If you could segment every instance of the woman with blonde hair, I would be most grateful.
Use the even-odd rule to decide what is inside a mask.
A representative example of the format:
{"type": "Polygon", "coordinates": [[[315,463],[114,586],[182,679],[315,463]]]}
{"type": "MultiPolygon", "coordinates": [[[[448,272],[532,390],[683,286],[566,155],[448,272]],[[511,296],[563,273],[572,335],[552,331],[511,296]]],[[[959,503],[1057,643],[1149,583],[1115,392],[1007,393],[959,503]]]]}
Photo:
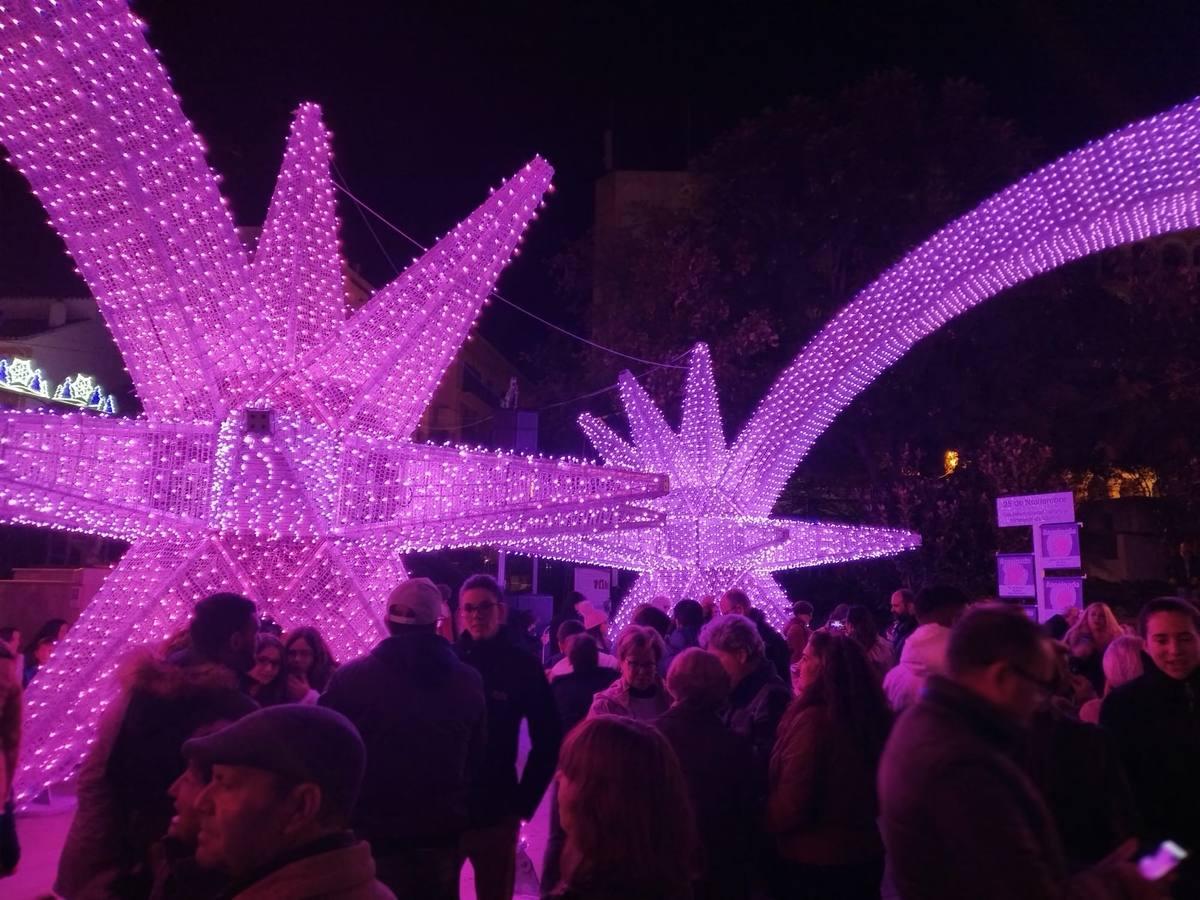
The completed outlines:
{"type": "Polygon", "coordinates": [[[568,838],[562,856],[562,879],[550,896],[573,900],[691,900],[698,844],[685,781],[676,755],[664,737],[650,725],[628,718],[602,715],[585,720],[569,734],[561,749],[557,779],[557,797],[560,817],[568,838]]]}
{"type": "Polygon", "coordinates": [[[1144,645],[1142,639],[1136,636],[1122,635],[1111,642],[1104,653],[1102,663],[1105,680],[1104,695],[1097,699],[1090,700],[1080,708],[1079,717],[1082,721],[1094,724],[1099,724],[1100,711],[1104,697],[1114,689],[1141,676],[1144,671],[1142,655],[1144,645]]]}
{"type": "Polygon", "coordinates": [[[1102,661],[1106,650],[1113,640],[1125,634],[1111,608],[1104,602],[1092,602],[1067,632],[1063,639],[1071,653],[1076,671],[1086,677],[1099,695],[1104,689],[1104,676],[1102,661]]]}

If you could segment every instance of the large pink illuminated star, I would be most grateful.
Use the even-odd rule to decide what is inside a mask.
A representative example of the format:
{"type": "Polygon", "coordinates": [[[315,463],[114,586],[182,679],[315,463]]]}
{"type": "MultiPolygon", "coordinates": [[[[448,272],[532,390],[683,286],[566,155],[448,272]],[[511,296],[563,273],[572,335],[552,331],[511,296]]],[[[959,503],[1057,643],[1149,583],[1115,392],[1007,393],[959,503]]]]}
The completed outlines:
{"type": "Polygon", "coordinates": [[[402,550],[479,544],[517,535],[583,532],[651,521],[651,513],[623,502],[664,492],[662,476],[409,442],[424,408],[549,186],[552,169],[537,157],[346,321],[327,133],[315,105],[299,109],[265,225],[252,258],[241,246],[203,151],[137,21],[119,0],[0,6],[0,137],[42,202],[89,285],[120,348],[147,414],[141,421],[11,412],[0,416],[0,519],[128,539],[130,548],[28,693],[21,787],[23,797],[68,776],[94,734],[95,717],[112,696],[112,670],[128,642],[158,641],[187,622],[193,601],[219,589],[246,593],[284,624],[314,623],[342,659],[359,654],[380,637],[380,603],[404,573],[402,550]]]}
{"type": "Polygon", "coordinates": [[[610,465],[669,474],[670,493],[645,504],[662,515],[662,522],[639,530],[605,534],[540,536],[500,542],[511,550],[640,572],[616,619],[622,626],[634,608],[661,595],[672,599],[717,595],[734,586],[744,589],[778,626],[790,615],[786,595],[771,574],[776,571],[891,555],[920,545],[919,535],[900,530],[770,516],[773,496],[764,514],[758,498],[738,493],[734,488],[744,475],[731,465],[707,346],[698,343],[693,350],[685,387],[680,428],[675,431],[639,383],[627,372],[621,374],[620,389],[632,439],[628,442],[597,418],[585,413],[579,423],[602,458],[610,465]]]}
{"type": "Polygon", "coordinates": [[[674,600],[742,586],[778,623],[785,613],[783,593],[769,573],[783,569],[891,553],[913,545],[915,536],[893,531],[784,520],[770,516],[788,478],[842,410],[913,345],[956,316],[1008,288],[1068,262],[1109,247],[1200,226],[1200,99],[1118,130],[1035,171],[937,232],[860,292],[804,348],[780,376],[731,447],[726,451],[706,352],[699,348],[690,371],[681,430],[675,434],[633,379],[625,376],[621,386],[633,442],[629,445],[600,422],[585,418],[581,423],[601,455],[611,463],[672,474],[671,493],[648,504],[666,514],[665,524],[644,531],[589,537],[540,538],[507,543],[508,547],[579,562],[626,568],[642,573],[623,607],[625,613],[660,593],[674,600]]]}

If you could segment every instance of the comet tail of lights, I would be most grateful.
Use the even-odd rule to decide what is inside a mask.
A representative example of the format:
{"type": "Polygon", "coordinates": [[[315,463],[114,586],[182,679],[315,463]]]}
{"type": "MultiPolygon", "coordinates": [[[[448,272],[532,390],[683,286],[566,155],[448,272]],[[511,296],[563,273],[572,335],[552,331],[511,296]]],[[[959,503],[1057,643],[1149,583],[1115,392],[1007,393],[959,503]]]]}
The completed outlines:
{"type": "Polygon", "coordinates": [[[666,492],[664,476],[575,462],[412,443],[409,436],[549,187],[553,169],[536,156],[349,319],[345,318],[328,134],[316,105],[303,105],[294,118],[262,235],[252,257],[243,249],[200,142],[135,18],[121,0],[18,4],[0,8],[0,138],[47,211],[94,295],[146,409],[144,419],[10,412],[0,414],[0,498],[4,521],[118,537],[132,545],[27,694],[24,750],[17,784],[21,802],[70,775],[94,737],[96,720],[116,692],[112,672],[129,643],[159,642],[187,623],[193,602],[219,589],[243,592],[284,625],[314,624],[341,659],[359,655],[381,636],[380,607],[390,588],[406,577],[400,554],[405,550],[492,543],[522,535],[584,534],[657,522],[656,515],[635,504],[666,492]]]}
{"type": "Polygon", "coordinates": [[[777,380],[734,444],[731,464],[740,474],[736,490],[756,499],[755,513],[766,514],[791,474],[834,419],[864,389],[914,345],[953,318],[1006,289],[1079,258],[1114,246],[1200,226],[1200,103],[1200,98],[1123,128],[1062,157],[1020,180],[937,232],[855,296],[803,350],[777,380]]]}
{"type": "Polygon", "coordinates": [[[635,533],[523,540],[509,548],[589,564],[627,568],[641,573],[616,622],[620,626],[638,604],[661,594],[674,601],[742,587],[777,625],[786,614],[784,593],[770,576],[772,571],[898,552],[918,543],[914,534],[820,523],[796,523],[770,516],[789,477],[836,417],[870,383],[924,337],[964,311],[1014,285],[1076,259],[1110,247],[1200,225],[1200,99],[1119,130],[1039,169],[939,231],[864,289],[801,351],[772,387],[731,448],[727,452],[706,352],[698,347],[685,390],[681,428],[675,433],[632,377],[623,379],[622,392],[632,440],[627,443],[600,421],[584,417],[581,424],[601,456],[609,463],[671,474],[671,493],[647,505],[666,514],[663,525],[635,533]]]}

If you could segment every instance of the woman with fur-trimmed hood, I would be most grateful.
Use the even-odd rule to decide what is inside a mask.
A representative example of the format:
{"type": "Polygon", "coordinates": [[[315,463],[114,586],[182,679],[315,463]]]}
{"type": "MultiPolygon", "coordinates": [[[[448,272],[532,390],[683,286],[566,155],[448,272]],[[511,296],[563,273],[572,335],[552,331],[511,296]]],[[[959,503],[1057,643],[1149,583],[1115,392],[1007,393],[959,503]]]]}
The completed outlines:
{"type": "Polygon", "coordinates": [[[148,896],[153,884],[149,848],[164,835],[174,810],[167,790],[184,769],[181,745],[199,729],[215,722],[232,722],[258,707],[242,690],[242,679],[252,664],[257,624],[254,603],[236,594],[217,594],[198,602],[188,633],[189,641],[185,650],[172,640],[170,656],[140,649],[127,657],[119,672],[123,692],[101,719],[96,740],[79,772],[78,807],[60,860],[55,890],[68,900],[105,897],[139,898],[148,896]]]}

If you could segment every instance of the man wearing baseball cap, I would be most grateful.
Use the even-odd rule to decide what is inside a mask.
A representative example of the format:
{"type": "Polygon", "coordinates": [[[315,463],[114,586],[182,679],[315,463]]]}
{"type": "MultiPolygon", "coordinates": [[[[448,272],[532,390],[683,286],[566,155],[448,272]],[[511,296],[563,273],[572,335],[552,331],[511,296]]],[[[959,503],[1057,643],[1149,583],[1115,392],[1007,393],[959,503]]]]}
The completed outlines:
{"type": "Polygon", "coordinates": [[[211,780],[194,801],[200,825],[195,860],[200,867],[222,870],[234,880],[226,896],[240,900],[335,898],[339,900],[384,900],[395,896],[376,879],[370,847],[347,830],[357,800],[365,766],[365,747],[354,725],[333,710],[296,704],[286,704],[259,710],[212,734],[187,741],[182,750],[188,762],[211,770],[211,780]]]}
{"type": "Polygon", "coordinates": [[[459,882],[458,841],[468,824],[467,790],[483,759],[487,714],[481,676],[457,658],[449,642],[435,632],[443,612],[443,597],[429,579],[417,578],[400,583],[389,597],[385,621],[390,634],[366,656],[339,667],[319,703],[343,714],[358,727],[367,749],[367,764],[362,793],[352,819],[353,828],[371,844],[380,878],[400,899],[457,900],[459,882]]]}

